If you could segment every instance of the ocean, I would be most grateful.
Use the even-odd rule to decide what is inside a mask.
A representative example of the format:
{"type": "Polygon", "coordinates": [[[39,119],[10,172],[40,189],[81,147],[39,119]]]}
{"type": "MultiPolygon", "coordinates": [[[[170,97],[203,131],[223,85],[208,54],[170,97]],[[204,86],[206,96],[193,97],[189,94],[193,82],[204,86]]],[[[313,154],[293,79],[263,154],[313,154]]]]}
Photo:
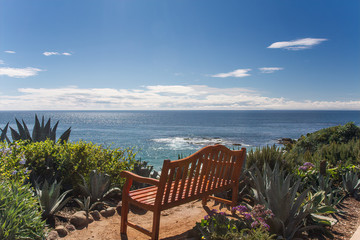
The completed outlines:
{"type": "MultiPolygon", "coordinates": [[[[59,123],[57,132],[58,138],[67,128],[71,127],[70,141],[84,140],[113,147],[132,147],[138,152],[137,158],[148,162],[157,169],[161,168],[164,159],[177,159],[179,155],[186,156],[207,145],[219,143],[235,149],[242,147],[251,148],[268,145],[278,144],[277,140],[281,138],[291,138],[296,139],[302,136],[320,129],[347,123],[351,121],[358,125],[360,124],[360,111],[275,111],[265,110],[263,111],[0,111],[0,128],[3,128],[8,121],[12,127],[16,129],[15,119],[24,120],[31,132],[32,130],[36,113],[40,117],[45,116],[45,121],[50,117],[52,121],[52,127],[58,119],[59,123]]],[[[10,130],[7,135],[10,137],[10,130]]]]}

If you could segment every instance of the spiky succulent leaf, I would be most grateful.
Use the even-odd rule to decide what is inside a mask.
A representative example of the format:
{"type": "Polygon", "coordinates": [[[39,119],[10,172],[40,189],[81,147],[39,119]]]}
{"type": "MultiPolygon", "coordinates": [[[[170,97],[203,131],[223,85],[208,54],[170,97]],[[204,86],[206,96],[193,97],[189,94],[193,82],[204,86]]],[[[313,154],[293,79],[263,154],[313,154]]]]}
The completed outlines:
{"type": "Polygon", "coordinates": [[[50,136],[50,140],[54,141],[55,143],[56,137],[56,132],[59,122],[58,120],[52,129],[51,128],[50,136]]]}
{"type": "Polygon", "coordinates": [[[28,138],[31,142],[32,140],[30,133],[26,124],[23,119],[22,121],[25,132],[27,140],[28,138]]]}
{"type": "Polygon", "coordinates": [[[34,142],[40,141],[41,137],[41,128],[39,120],[36,114],[35,116],[35,122],[34,127],[32,133],[32,138],[34,142]]]}
{"type": "Polygon", "coordinates": [[[61,143],[65,141],[66,142],[68,141],[71,131],[71,127],[69,127],[60,137],[58,141],[61,143]]]}
{"type": "Polygon", "coordinates": [[[6,139],[9,143],[10,142],[8,138],[7,137],[7,132],[9,124],[9,121],[4,128],[5,129],[1,129],[0,127],[1,132],[2,132],[0,136],[0,141],[5,141],[6,139]]]}
{"type": "Polygon", "coordinates": [[[19,133],[11,127],[10,126],[11,134],[13,141],[17,141],[21,139],[21,137],[19,133]]]}
{"type": "Polygon", "coordinates": [[[18,130],[18,132],[20,136],[21,139],[26,140],[28,139],[28,136],[24,128],[19,121],[15,118],[18,130]]]}

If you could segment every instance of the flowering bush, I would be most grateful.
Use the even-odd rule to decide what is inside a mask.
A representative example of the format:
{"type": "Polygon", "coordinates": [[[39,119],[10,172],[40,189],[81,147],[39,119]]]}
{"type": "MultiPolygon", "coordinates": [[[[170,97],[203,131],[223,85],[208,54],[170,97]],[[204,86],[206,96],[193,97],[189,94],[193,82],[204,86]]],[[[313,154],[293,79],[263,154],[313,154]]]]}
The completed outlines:
{"type": "Polygon", "coordinates": [[[202,236],[202,239],[246,239],[254,234],[258,234],[263,235],[263,239],[272,239],[268,232],[269,230],[269,225],[265,222],[269,219],[273,217],[273,213],[261,205],[256,205],[251,209],[250,209],[242,205],[233,208],[235,215],[229,216],[224,212],[217,212],[216,210],[212,210],[210,214],[205,216],[201,221],[202,222],[196,224],[197,228],[200,232],[202,236]]]}
{"type": "Polygon", "coordinates": [[[26,167],[26,159],[23,151],[19,149],[19,145],[15,144],[9,144],[4,142],[0,142],[0,180],[8,179],[12,179],[17,180],[20,182],[24,182],[28,177],[30,171],[26,167]]]}

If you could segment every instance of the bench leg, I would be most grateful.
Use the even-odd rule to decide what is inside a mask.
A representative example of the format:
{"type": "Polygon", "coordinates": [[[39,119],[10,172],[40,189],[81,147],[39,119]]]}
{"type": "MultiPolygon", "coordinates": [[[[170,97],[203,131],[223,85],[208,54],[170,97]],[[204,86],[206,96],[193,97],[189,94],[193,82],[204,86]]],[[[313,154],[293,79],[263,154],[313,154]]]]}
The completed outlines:
{"type": "Polygon", "coordinates": [[[203,197],[202,200],[202,205],[205,206],[206,206],[208,198],[207,200],[207,197],[203,197]]]}
{"type": "Polygon", "coordinates": [[[153,219],[152,236],[152,240],[157,240],[159,239],[159,235],[160,219],[160,211],[154,211],[153,215],[153,219]]]}
{"type": "Polygon", "coordinates": [[[125,234],[126,236],[127,227],[128,215],[129,209],[129,205],[127,200],[126,197],[123,197],[121,212],[121,234],[125,234]]]}
{"type": "Polygon", "coordinates": [[[232,214],[235,214],[235,210],[232,209],[235,207],[236,207],[238,199],[238,190],[239,192],[238,187],[239,189],[238,185],[237,185],[233,187],[232,192],[232,199],[231,210],[232,214]]]}

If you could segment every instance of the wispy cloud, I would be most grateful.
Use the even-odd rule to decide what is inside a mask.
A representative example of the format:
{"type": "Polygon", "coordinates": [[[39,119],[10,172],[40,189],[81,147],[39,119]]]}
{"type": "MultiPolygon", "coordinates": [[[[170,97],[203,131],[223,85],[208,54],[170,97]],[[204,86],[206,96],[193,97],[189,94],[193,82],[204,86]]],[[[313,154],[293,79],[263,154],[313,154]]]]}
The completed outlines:
{"type": "Polygon", "coordinates": [[[0,64],[4,64],[5,62],[4,61],[0,59],[0,64]]]}
{"type": "Polygon", "coordinates": [[[1,67],[0,70],[0,76],[5,76],[17,78],[24,78],[32,76],[37,75],[38,72],[43,71],[43,70],[36,68],[29,67],[23,68],[17,68],[5,67],[1,67]]]}
{"type": "Polygon", "coordinates": [[[273,73],[273,72],[282,70],[285,68],[279,67],[262,67],[264,68],[259,68],[259,70],[263,73],[273,73]]]}
{"type": "Polygon", "coordinates": [[[289,50],[302,50],[311,48],[311,47],[319,44],[324,41],[327,41],[327,39],[323,38],[302,38],[304,39],[300,39],[289,41],[285,41],[272,43],[268,48],[283,48],[289,50]]]}
{"type": "Polygon", "coordinates": [[[6,53],[13,54],[17,53],[15,51],[7,50],[3,52],[5,52],[6,53]]]}
{"type": "Polygon", "coordinates": [[[17,96],[3,95],[0,94],[0,110],[39,110],[43,109],[54,110],[99,110],[103,109],[110,110],[178,110],[182,109],[193,110],[238,110],[261,109],[347,109],[360,110],[360,100],[344,101],[312,101],[308,100],[300,101],[296,101],[279,97],[267,97],[262,95],[258,92],[244,88],[216,88],[203,85],[157,85],[155,86],[145,86],[141,88],[133,89],[91,88],[84,89],[75,87],[55,88],[19,88],[17,96]]]}
{"type": "Polygon", "coordinates": [[[62,55],[69,56],[73,54],[66,52],[61,53],[57,52],[43,52],[43,55],[47,56],[58,55],[62,55]]]}
{"type": "Polygon", "coordinates": [[[221,73],[213,75],[211,76],[214,77],[224,78],[229,77],[246,77],[251,75],[247,72],[251,71],[251,69],[238,69],[236,70],[231,72],[225,73],[221,73]]]}

